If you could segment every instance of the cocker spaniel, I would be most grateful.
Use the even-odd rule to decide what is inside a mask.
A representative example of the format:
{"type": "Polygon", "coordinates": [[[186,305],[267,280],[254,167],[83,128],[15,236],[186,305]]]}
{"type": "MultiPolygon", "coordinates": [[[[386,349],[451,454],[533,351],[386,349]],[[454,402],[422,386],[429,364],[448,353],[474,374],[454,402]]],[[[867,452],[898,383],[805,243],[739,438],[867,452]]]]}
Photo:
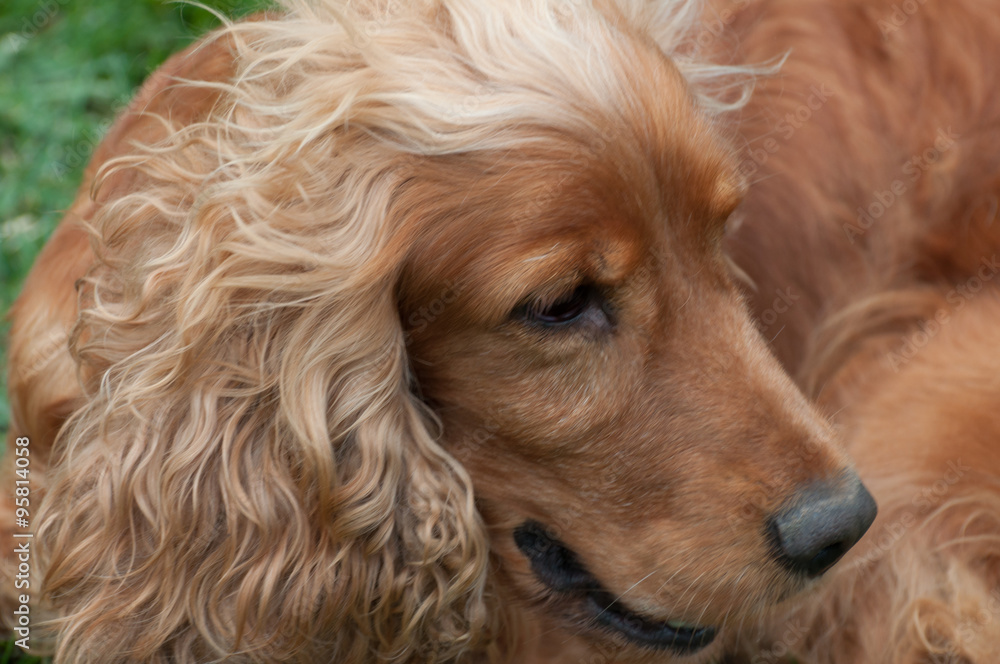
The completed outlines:
{"type": "Polygon", "coordinates": [[[50,617],[58,662],[619,662],[708,661],[743,622],[808,585],[860,539],[876,510],[829,427],[785,374],[756,329],[721,251],[722,230],[746,189],[723,119],[742,102],[747,70],[707,63],[695,37],[700,6],[687,0],[426,0],[409,3],[288,0],[280,11],[226,27],[170,60],[149,80],[94,155],[79,197],[39,258],[12,313],[10,393],[14,418],[10,441],[30,439],[35,537],[32,615],[50,617]]]}

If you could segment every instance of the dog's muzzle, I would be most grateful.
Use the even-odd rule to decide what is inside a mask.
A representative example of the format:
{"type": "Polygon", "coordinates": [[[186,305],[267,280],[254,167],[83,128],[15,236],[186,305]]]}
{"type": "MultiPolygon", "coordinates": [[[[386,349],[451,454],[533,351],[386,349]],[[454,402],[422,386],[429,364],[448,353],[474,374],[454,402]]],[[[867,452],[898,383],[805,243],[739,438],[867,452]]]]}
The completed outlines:
{"type": "Polygon", "coordinates": [[[580,601],[595,623],[625,637],[635,644],[651,648],[668,649],[680,654],[690,654],[710,644],[716,636],[717,630],[712,627],[690,625],[676,620],[660,621],[647,618],[629,609],[602,586],[594,576],[586,570],[576,554],[548,532],[541,523],[529,521],[514,529],[514,542],[530,562],[532,570],[538,579],[552,591],[564,597],[580,601]]]}

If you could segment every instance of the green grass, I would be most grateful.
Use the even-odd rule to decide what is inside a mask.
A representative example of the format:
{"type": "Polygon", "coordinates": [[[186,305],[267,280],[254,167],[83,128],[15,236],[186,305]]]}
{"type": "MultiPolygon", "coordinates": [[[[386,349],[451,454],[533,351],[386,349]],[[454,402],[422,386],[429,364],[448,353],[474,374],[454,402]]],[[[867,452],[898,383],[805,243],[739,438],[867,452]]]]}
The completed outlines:
{"type": "MultiPolygon", "coordinates": [[[[40,248],[73,198],[85,163],[116,113],[121,110],[147,75],[167,57],[218,23],[205,9],[157,0],[3,0],[0,4],[0,228],[0,314],[6,314],[40,248]]],[[[264,6],[264,0],[206,0],[206,4],[232,16],[264,6]]],[[[0,391],[0,432],[10,426],[5,384],[0,391]]],[[[6,343],[0,340],[0,368],[5,380],[6,343]]],[[[6,324],[0,333],[6,340],[6,324]]]]}
{"type": "MultiPolygon", "coordinates": [[[[74,197],[87,159],[118,111],[124,107],[146,76],[168,56],[219,23],[213,15],[201,8],[155,0],[0,0],[0,316],[5,316],[39,250],[74,197]]],[[[0,321],[0,439],[11,425],[6,395],[6,356],[8,323],[0,321]]],[[[232,17],[266,6],[268,0],[201,0],[204,4],[232,17]]],[[[0,664],[30,664],[44,661],[25,655],[10,642],[0,644],[0,664]]]]}
{"type": "Polygon", "coordinates": [[[49,660],[28,655],[15,645],[13,641],[8,641],[0,645],[0,664],[43,664],[49,660]]]}

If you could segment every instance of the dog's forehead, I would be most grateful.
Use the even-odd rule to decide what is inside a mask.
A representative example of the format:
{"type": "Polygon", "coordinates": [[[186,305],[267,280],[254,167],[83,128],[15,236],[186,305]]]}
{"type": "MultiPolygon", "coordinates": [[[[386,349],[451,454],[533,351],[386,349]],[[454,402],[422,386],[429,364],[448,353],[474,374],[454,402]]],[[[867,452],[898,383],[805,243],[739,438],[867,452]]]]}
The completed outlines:
{"type": "Polygon", "coordinates": [[[573,100],[553,109],[550,117],[534,118],[515,127],[497,127],[511,137],[509,146],[470,154],[450,154],[415,163],[410,191],[402,197],[411,213],[406,234],[409,250],[406,298],[431,299],[445,287],[464,291],[485,308],[515,305],[527,289],[584,280],[613,283],[639,267],[650,254],[662,255],[661,244],[689,246],[702,253],[718,245],[725,219],[739,201],[744,191],[735,160],[697,105],[679,71],[658,51],[638,47],[628,66],[614,65],[622,73],[612,87],[590,100],[573,100]]]}
{"type": "MultiPolygon", "coordinates": [[[[485,308],[513,305],[530,289],[571,285],[573,281],[590,280],[610,283],[624,277],[640,259],[640,254],[657,240],[650,225],[625,212],[615,199],[626,194],[613,191],[609,184],[602,196],[601,185],[555,164],[527,166],[528,159],[515,168],[503,167],[489,177],[474,178],[463,191],[451,192],[457,204],[442,213],[429,213],[409,244],[403,296],[416,301],[432,298],[444,286],[485,308]]],[[[445,206],[448,196],[438,196],[434,203],[445,206]]]]}
{"type": "MultiPolygon", "coordinates": [[[[705,253],[710,224],[704,218],[719,216],[705,201],[691,202],[692,195],[671,190],[645,167],[642,184],[633,170],[618,167],[610,156],[587,164],[573,164],[557,158],[510,152],[503,160],[484,170],[472,169],[464,186],[443,195],[439,193],[426,195],[444,209],[429,210],[411,237],[405,277],[401,280],[404,299],[423,304],[442,298],[443,293],[459,306],[448,307],[453,314],[467,308],[472,316],[484,322],[503,318],[528,295],[556,294],[581,282],[616,285],[638,270],[659,269],[677,251],[705,253]]],[[[711,202],[713,206],[731,205],[736,189],[722,176],[695,186],[711,188],[705,197],[722,197],[726,203],[711,202]]]]}

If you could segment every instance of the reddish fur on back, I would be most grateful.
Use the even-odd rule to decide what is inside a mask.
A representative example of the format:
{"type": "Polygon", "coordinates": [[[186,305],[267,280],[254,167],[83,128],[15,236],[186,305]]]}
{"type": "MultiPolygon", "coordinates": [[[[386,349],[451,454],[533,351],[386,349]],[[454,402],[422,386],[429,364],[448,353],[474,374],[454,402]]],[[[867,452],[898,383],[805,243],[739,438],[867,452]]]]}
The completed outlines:
{"type": "Polygon", "coordinates": [[[1000,320],[995,279],[1000,238],[995,222],[1000,184],[1000,93],[992,68],[1000,57],[1000,4],[993,2],[910,3],[916,10],[900,13],[903,3],[877,0],[839,2],[763,0],[734,3],[733,42],[749,62],[788,51],[781,74],[761,81],[743,116],[744,166],[753,183],[726,247],[755,284],[751,297],[765,333],[784,363],[834,418],[881,510],[872,532],[823,586],[823,592],[777,618],[767,636],[775,640],[747,647],[748,659],[775,661],[775,653],[791,650],[807,662],[916,664],[932,661],[995,662],[1000,630],[997,545],[1000,538],[998,438],[995,333],[1000,320]]]}

